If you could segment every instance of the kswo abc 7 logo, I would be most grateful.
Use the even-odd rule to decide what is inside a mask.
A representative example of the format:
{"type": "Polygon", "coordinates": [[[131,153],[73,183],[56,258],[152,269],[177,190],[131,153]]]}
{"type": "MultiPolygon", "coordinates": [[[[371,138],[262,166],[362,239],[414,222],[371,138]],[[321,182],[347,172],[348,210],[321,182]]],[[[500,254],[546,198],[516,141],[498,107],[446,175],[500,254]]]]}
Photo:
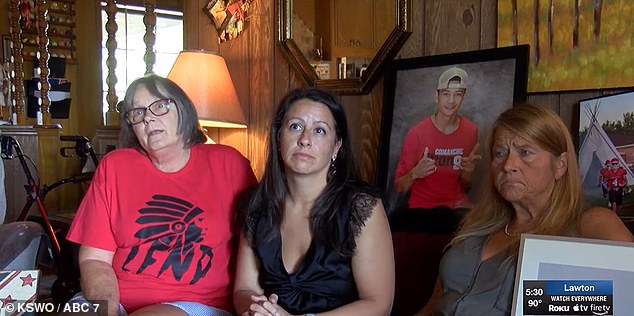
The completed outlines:
{"type": "Polygon", "coordinates": [[[49,302],[14,302],[3,304],[0,308],[0,315],[4,314],[3,312],[9,314],[18,313],[16,314],[26,313],[41,313],[45,312],[50,313],[68,312],[73,313],[81,313],[96,312],[101,304],[91,303],[79,303],[71,302],[59,305],[49,302]]]}

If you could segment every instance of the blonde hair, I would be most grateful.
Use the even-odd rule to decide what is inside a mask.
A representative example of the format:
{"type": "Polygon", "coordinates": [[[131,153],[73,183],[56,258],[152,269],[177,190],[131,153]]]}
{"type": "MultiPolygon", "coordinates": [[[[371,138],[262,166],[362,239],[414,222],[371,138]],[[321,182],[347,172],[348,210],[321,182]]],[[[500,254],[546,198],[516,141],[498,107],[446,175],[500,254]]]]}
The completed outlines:
{"type": "MultiPolygon", "coordinates": [[[[577,225],[584,209],[582,186],[577,165],[575,150],[569,131],[559,116],[552,111],[541,106],[528,104],[516,106],[502,113],[495,122],[488,137],[488,148],[491,154],[494,134],[501,128],[505,129],[517,135],[551,153],[555,158],[563,154],[567,155],[567,169],[564,175],[555,182],[548,206],[543,215],[538,221],[534,233],[548,235],[573,235],[577,233],[578,229],[577,225]]],[[[489,235],[503,228],[513,217],[515,213],[511,205],[498,192],[493,183],[492,176],[489,172],[478,204],[465,216],[457,233],[450,246],[469,237],[489,235]]],[[[509,250],[509,256],[515,256],[519,247],[519,235],[509,250]]]]}

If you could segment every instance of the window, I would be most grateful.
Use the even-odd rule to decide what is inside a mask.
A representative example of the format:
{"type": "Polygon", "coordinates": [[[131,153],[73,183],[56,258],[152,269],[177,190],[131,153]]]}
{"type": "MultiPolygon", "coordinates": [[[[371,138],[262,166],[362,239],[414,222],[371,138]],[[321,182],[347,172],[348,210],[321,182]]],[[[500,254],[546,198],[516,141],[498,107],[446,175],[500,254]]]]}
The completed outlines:
{"type": "MultiPolygon", "coordinates": [[[[145,34],[145,26],[142,19],[146,8],[141,7],[117,4],[118,10],[115,19],[118,26],[116,34],[117,48],[115,52],[116,63],[115,74],[117,78],[115,90],[119,101],[125,97],[125,91],[131,82],[145,74],[146,66],[143,58],[146,50],[143,38],[145,34]]],[[[178,54],[183,48],[183,29],[182,12],[154,9],[157,16],[155,32],[156,37],[154,47],[156,59],[153,69],[155,74],[166,77],[178,54]]],[[[109,108],[106,98],[108,90],[107,82],[108,70],[106,63],[108,52],[106,47],[107,35],[105,28],[107,17],[105,10],[105,2],[102,2],[102,9],[101,13],[103,34],[102,45],[102,73],[103,109],[104,117],[109,108]]]]}

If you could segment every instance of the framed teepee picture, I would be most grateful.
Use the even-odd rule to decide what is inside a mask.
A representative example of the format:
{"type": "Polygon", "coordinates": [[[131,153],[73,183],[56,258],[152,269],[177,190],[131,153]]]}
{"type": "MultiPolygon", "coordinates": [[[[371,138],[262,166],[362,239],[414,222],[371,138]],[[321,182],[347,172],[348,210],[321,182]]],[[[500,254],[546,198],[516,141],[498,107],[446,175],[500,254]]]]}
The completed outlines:
{"type": "Polygon", "coordinates": [[[634,195],[631,188],[634,184],[634,174],[632,170],[634,163],[634,91],[593,98],[579,101],[578,148],[579,167],[588,206],[601,206],[611,208],[623,217],[634,219],[634,195]]]}

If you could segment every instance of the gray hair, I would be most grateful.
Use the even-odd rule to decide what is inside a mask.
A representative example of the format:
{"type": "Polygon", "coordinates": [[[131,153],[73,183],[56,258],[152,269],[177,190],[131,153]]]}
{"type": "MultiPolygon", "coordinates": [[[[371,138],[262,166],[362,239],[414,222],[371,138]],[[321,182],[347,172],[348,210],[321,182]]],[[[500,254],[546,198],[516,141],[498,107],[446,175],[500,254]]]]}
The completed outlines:
{"type": "Polygon", "coordinates": [[[133,108],[135,94],[141,88],[147,89],[150,94],[156,97],[173,99],[176,104],[176,109],[178,112],[178,127],[177,131],[187,148],[194,144],[204,143],[206,138],[202,132],[199,124],[196,110],[192,102],[183,90],[171,80],[155,75],[149,75],[134,80],[129,86],[126,92],[124,100],[119,103],[118,106],[120,113],[120,122],[121,128],[119,136],[119,140],[122,148],[136,148],[144,153],[145,151],[141,146],[133,130],[126,117],[126,112],[133,108]]]}

